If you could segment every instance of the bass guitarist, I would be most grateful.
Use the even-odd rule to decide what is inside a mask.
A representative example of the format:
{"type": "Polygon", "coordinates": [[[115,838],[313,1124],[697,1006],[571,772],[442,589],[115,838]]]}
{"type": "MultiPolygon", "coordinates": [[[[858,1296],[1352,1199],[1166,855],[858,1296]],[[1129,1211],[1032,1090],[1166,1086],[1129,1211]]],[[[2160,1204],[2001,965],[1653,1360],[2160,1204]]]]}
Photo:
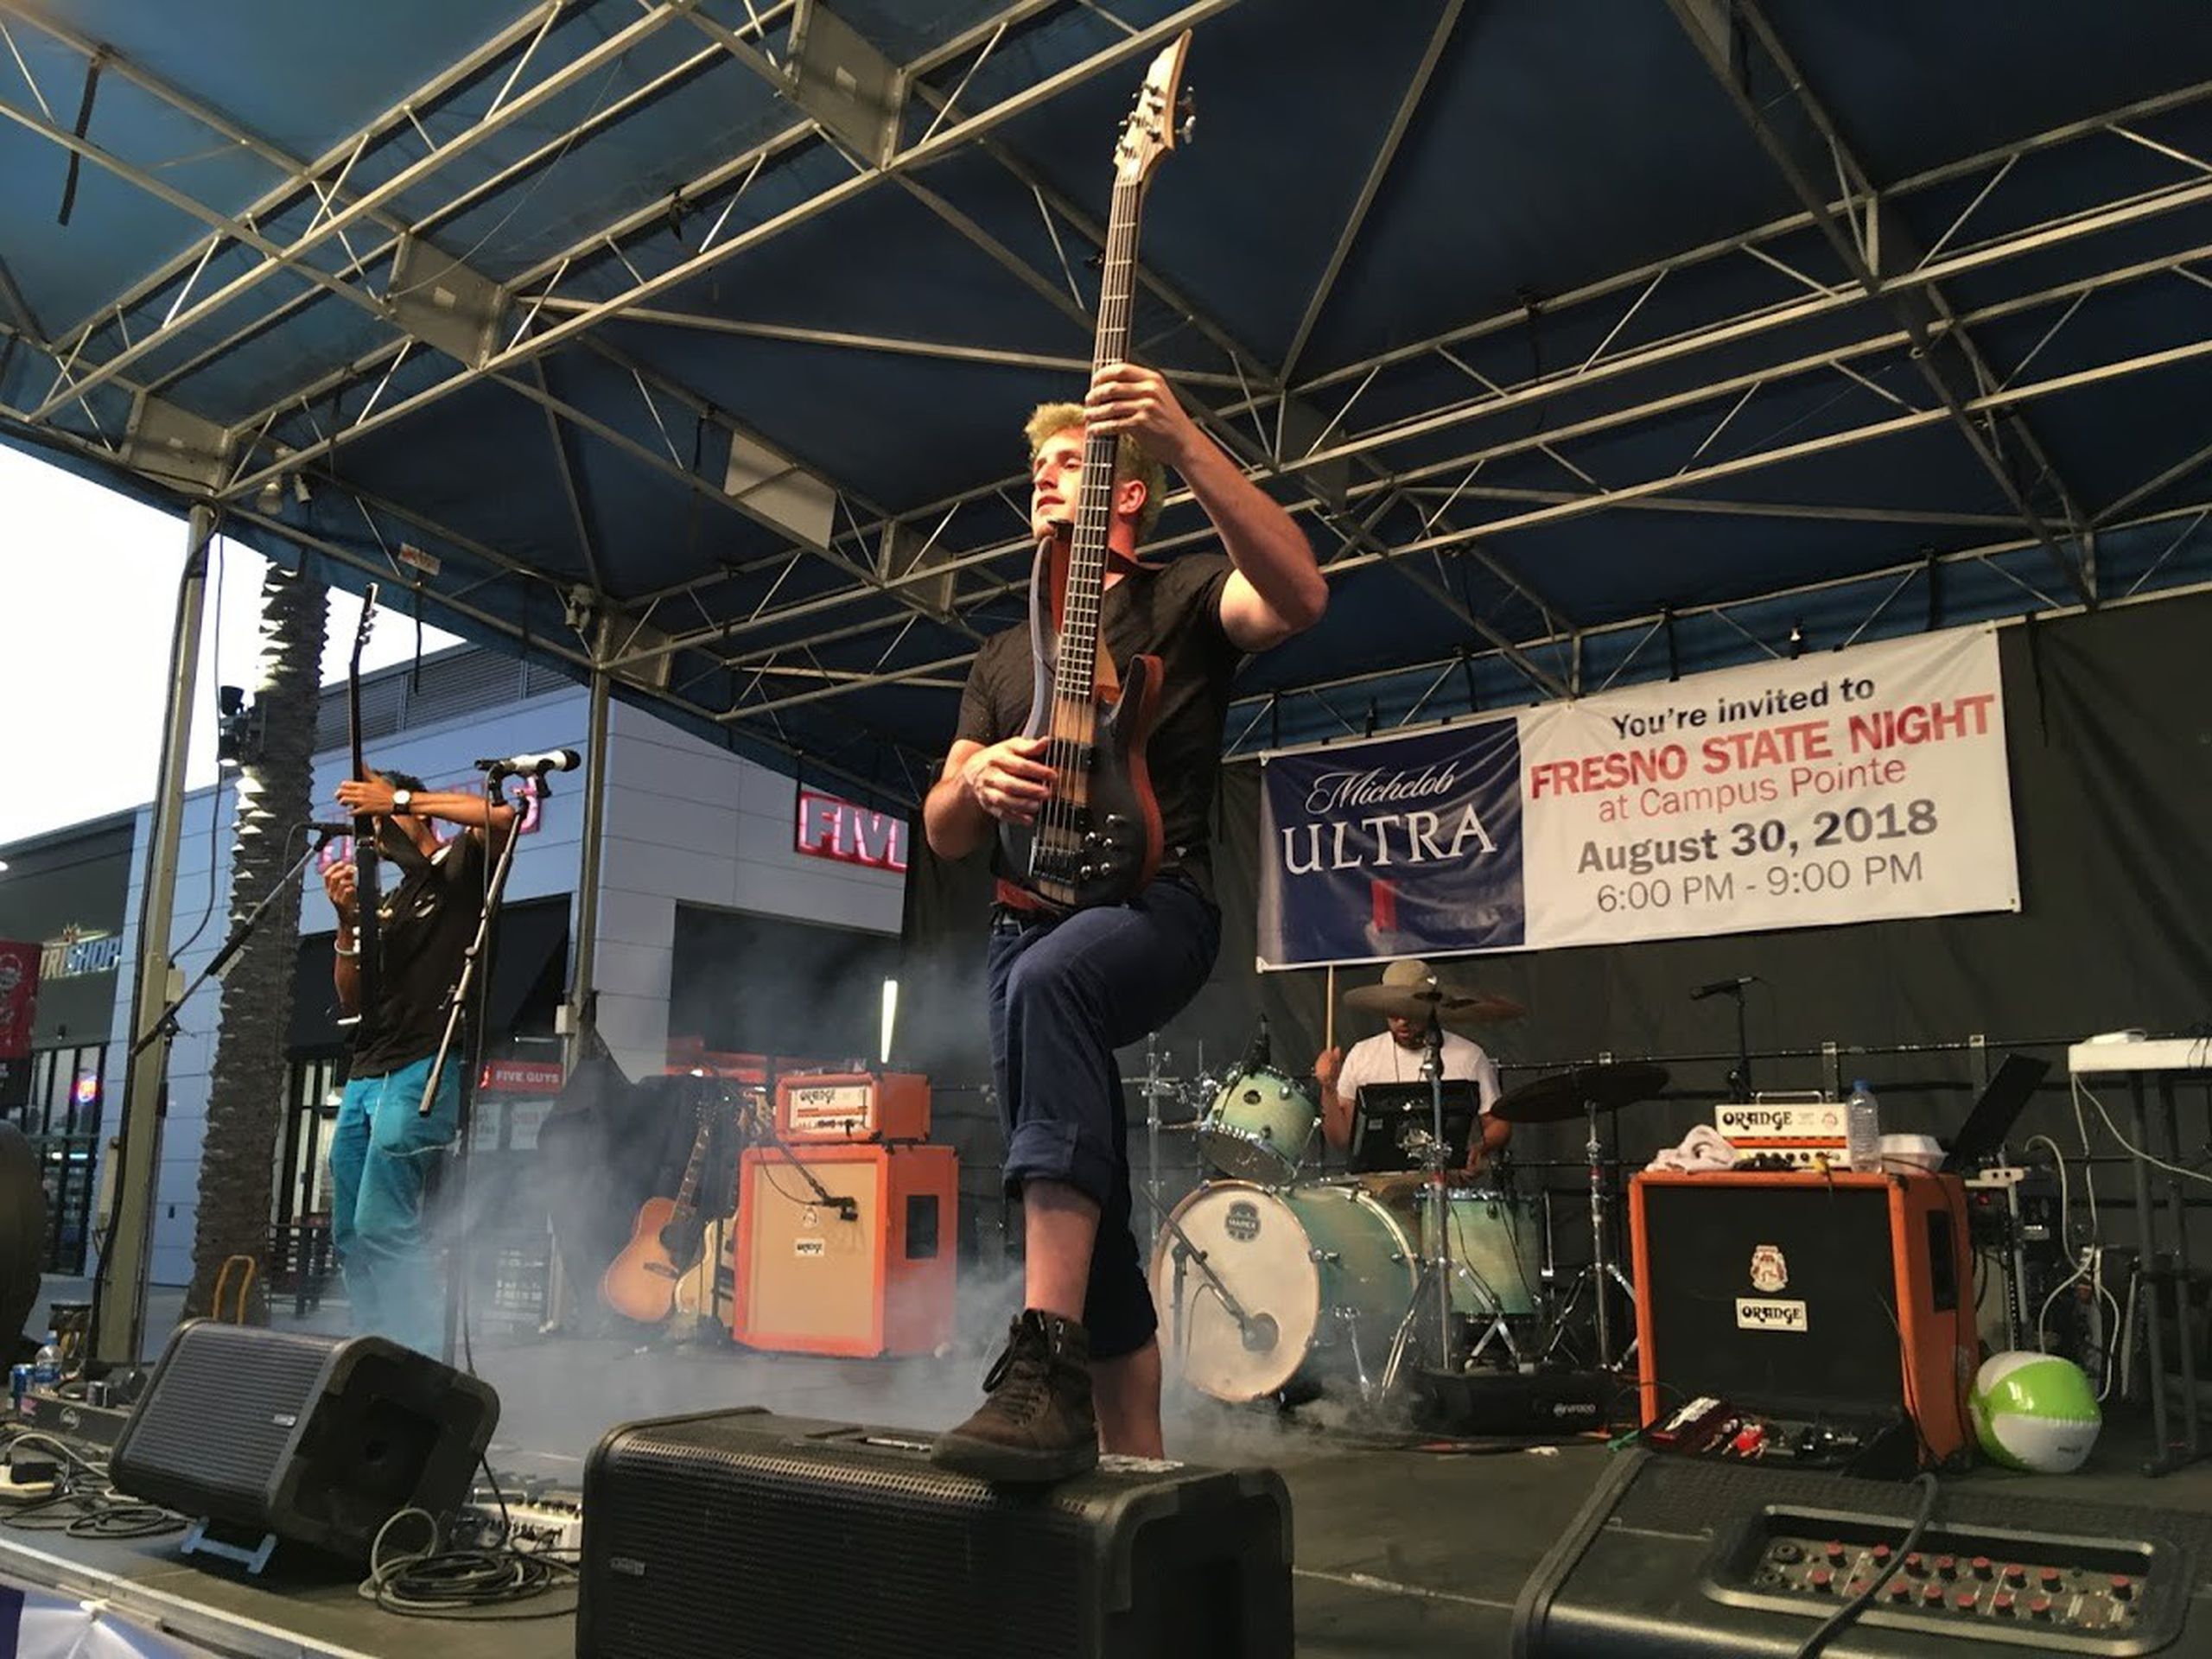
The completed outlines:
{"type": "MultiPolygon", "coordinates": [[[[1046,404],[1029,421],[1033,537],[1064,535],[1083,498],[1085,432],[1114,434],[1116,451],[1097,626],[1105,654],[1123,674],[1139,654],[1157,656],[1162,677],[1145,759],[1161,829],[1156,874],[1127,900],[1060,912],[1025,893],[994,844],[1000,883],[988,948],[988,1021],[996,1089],[1007,1138],[1006,1185],[1025,1201],[1025,1307],[985,1382],[986,1404],[938,1444],[938,1462],[989,1479],[1015,1482],[1062,1479],[1093,1466],[1100,1450],[1155,1459],[1162,1454],[1156,1317],[1133,1231],[1124,1101],[1113,1052],[1170,1020],[1207,980],[1220,940],[1207,843],[1231,678],[1242,656],[1266,650],[1319,620],[1327,588],[1305,534],[1190,418],[1158,372],[1118,360],[1098,370],[1084,404],[1046,404]],[[1224,550],[1146,563],[1137,550],[1163,505],[1164,464],[1175,469],[1217,532],[1224,550]]],[[[1034,823],[1060,784],[1046,738],[1019,736],[1032,710],[1037,669],[1030,630],[1017,627],[988,639],[977,652],[963,695],[956,740],[924,806],[926,838],[938,856],[957,859],[997,840],[1001,823],[1034,823]]]]}

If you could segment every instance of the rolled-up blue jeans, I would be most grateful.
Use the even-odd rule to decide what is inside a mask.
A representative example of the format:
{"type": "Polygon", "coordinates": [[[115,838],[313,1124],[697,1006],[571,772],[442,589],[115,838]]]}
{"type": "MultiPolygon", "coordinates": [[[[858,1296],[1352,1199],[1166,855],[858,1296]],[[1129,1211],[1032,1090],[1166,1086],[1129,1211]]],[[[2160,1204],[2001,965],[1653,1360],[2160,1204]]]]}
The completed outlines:
{"type": "Polygon", "coordinates": [[[1047,920],[1001,910],[995,920],[988,950],[989,1027],[995,1084],[1008,1142],[1004,1179],[1010,1194],[1034,1179],[1065,1183],[1099,1205],[1101,1214],[1090,1264],[1084,1320],[1095,1358],[1119,1358],[1144,1346],[1158,1323],[1133,1230],[1126,1106],[1114,1052],[1154,1031],[1183,1007],[1205,982],[1220,945],[1220,912],[1180,879],[1162,876],[1127,904],[1097,906],[1047,920]]]}
{"type": "Polygon", "coordinates": [[[425,1189],[436,1160],[455,1135],[460,1097],[458,1057],[449,1057],[430,1114],[420,1115],[419,1107],[432,1062],[429,1058],[384,1076],[351,1079],[344,1092],[331,1145],[333,1242],[343,1268],[354,1332],[382,1335],[423,1353],[438,1357],[443,1348],[444,1308],[423,1210],[425,1189]]]}

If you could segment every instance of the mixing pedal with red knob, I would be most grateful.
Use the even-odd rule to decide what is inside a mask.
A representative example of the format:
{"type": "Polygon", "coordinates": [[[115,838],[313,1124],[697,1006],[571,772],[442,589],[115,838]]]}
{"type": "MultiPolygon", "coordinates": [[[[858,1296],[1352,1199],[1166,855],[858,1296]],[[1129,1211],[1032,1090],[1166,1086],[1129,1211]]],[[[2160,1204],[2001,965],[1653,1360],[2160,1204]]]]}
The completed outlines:
{"type": "MultiPolygon", "coordinates": [[[[1932,1527],[1896,1567],[1866,1616],[1870,1624],[1909,1620],[1955,1630],[1967,1620],[2060,1631],[2110,1641],[2140,1632],[2144,1604],[2160,1586],[2153,1548],[2056,1536],[1949,1529],[1932,1527]]],[[[1815,1602],[1847,1602],[1863,1592],[1891,1565],[1894,1545],[1885,1530],[1853,1522],[1777,1510],[1764,1516],[1764,1535],[1738,1552],[1722,1582],[1728,1590],[1815,1602]]],[[[2082,1651],[2134,1651],[2099,1643],[2082,1651]]]]}

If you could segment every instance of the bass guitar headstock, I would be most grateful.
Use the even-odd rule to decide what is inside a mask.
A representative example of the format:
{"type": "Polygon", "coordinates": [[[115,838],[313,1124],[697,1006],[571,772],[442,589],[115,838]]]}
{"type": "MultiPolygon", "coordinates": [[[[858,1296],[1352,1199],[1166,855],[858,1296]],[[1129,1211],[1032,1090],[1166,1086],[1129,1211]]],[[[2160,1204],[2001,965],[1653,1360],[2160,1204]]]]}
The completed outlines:
{"type": "Polygon", "coordinates": [[[1116,147],[1116,177],[1126,182],[1143,183],[1159,162],[1190,135],[1190,117],[1181,98],[1180,83],[1192,36],[1187,29],[1160,52],[1152,62],[1116,147]]]}
{"type": "Polygon", "coordinates": [[[351,656],[351,667],[353,677],[358,677],[364,652],[372,638],[379,586],[373,582],[367,585],[358,621],[351,656]]]}

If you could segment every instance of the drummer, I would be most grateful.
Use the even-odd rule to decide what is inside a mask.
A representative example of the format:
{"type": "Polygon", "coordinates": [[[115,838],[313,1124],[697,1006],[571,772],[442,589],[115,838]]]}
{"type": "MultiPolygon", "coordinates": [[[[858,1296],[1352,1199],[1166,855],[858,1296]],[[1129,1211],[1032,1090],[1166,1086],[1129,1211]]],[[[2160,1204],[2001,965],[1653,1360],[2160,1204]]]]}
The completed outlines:
{"type": "MultiPolygon", "coordinates": [[[[1359,1089],[1374,1083],[1420,1081],[1427,1023],[1411,1017],[1419,999],[1440,997],[1446,1024],[1454,1002],[1475,999],[1479,994],[1438,979],[1425,962],[1407,958],[1389,964],[1382,978],[1381,991],[1407,999],[1406,1011],[1387,1014],[1387,1030],[1357,1043],[1348,1052],[1332,1047],[1316,1057],[1313,1073],[1323,1095],[1323,1132],[1330,1147],[1342,1152],[1349,1149],[1353,1122],[1353,1105],[1359,1089]]],[[[1462,1175],[1473,1176],[1509,1141],[1513,1125],[1491,1113],[1501,1091],[1497,1065],[1479,1045],[1448,1028],[1442,1033],[1440,1055],[1443,1078],[1476,1081],[1480,1103],[1480,1135],[1471,1136],[1462,1175]]],[[[1363,993],[1361,1001],[1395,1001],[1395,996],[1363,993]]]]}

